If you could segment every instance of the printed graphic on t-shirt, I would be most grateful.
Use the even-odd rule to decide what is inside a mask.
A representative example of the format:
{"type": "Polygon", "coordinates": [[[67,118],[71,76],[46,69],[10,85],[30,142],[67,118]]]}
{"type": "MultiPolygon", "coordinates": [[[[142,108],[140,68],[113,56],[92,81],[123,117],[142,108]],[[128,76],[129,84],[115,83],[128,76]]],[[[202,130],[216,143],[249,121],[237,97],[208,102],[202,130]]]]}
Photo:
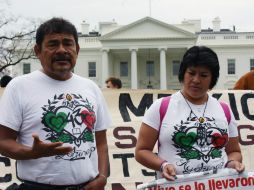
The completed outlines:
{"type": "Polygon", "coordinates": [[[172,136],[172,138],[174,145],[177,150],[177,155],[181,157],[181,161],[176,164],[183,167],[183,174],[195,172],[205,171],[222,168],[224,164],[222,157],[222,149],[228,141],[228,137],[227,130],[223,122],[220,123],[216,122],[213,118],[203,117],[198,118],[195,116],[188,117],[186,122],[183,122],[179,125],[174,126],[175,131],[172,136]],[[216,158],[218,164],[214,166],[209,165],[208,162],[215,160],[216,158]],[[198,165],[193,165],[193,163],[198,163],[198,165]]]}
{"type": "Polygon", "coordinates": [[[74,145],[74,151],[68,155],[56,156],[56,158],[61,159],[71,160],[84,159],[91,156],[92,153],[96,150],[94,144],[94,126],[96,119],[93,106],[87,99],[83,99],[82,95],[70,94],[59,94],[61,95],[56,95],[51,99],[48,100],[48,104],[42,107],[43,111],[42,122],[45,127],[42,129],[48,133],[46,139],[52,142],[61,142],[68,143],[74,145]],[[83,144],[92,142],[90,146],[85,146],[83,144]],[[84,146],[86,148],[84,151],[84,146]]]}

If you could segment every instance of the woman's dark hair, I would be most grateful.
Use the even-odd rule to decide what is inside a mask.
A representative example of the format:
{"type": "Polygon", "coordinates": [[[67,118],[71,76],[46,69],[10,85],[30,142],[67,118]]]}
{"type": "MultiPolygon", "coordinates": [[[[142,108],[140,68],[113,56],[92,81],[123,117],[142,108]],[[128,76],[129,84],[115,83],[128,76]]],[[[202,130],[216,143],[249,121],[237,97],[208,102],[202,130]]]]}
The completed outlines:
{"type": "Polygon", "coordinates": [[[0,82],[0,86],[2,87],[6,87],[8,84],[12,79],[12,77],[7,75],[5,75],[1,78],[0,82]]]}
{"type": "Polygon", "coordinates": [[[216,84],[218,80],[219,76],[219,72],[220,68],[218,59],[217,55],[214,51],[207,47],[203,46],[194,46],[192,47],[186,51],[181,62],[178,76],[179,82],[183,82],[185,71],[186,73],[186,69],[190,67],[203,66],[207,67],[211,72],[212,76],[211,82],[209,88],[210,89],[212,89],[216,84]]]}
{"type": "Polygon", "coordinates": [[[36,33],[36,43],[40,48],[44,39],[45,35],[49,34],[58,33],[64,33],[73,35],[73,36],[75,40],[76,44],[78,44],[78,36],[77,31],[74,25],[67,20],[66,20],[62,18],[53,18],[49,20],[48,20],[40,25],[36,33]]]}

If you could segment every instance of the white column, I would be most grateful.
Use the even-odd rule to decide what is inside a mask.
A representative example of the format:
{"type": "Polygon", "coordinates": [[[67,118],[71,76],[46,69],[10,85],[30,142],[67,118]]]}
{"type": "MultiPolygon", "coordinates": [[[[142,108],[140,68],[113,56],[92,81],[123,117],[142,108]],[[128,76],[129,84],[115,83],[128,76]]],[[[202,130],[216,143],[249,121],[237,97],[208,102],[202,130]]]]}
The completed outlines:
{"type": "Polygon", "coordinates": [[[138,88],[137,73],[137,49],[130,49],[131,53],[131,89],[136,89],[138,88]]]}
{"type": "Polygon", "coordinates": [[[166,90],[167,88],[167,84],[166,69],[166,48],[161,48],[159,49],[160,53],[160,89],[162,90],[166,90]]]}
{"type": "Polygon", "coordinates": [[[102,68],[101,73],[102,71],[101,87],[105,87],[105,81],[109,76],[109,70],[108,66],[109,68],[108,54],[109,50],[107,49],[102,49],[102,68]]]}

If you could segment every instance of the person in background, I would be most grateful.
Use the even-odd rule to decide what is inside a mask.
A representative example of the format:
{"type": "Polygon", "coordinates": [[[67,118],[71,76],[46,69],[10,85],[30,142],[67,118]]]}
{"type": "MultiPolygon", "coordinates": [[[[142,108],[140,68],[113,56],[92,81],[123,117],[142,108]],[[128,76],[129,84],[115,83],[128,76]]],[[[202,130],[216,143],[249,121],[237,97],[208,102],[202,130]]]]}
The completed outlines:
{"type": "Polygon", "coordinates": [[[12,77],[8,75],[4,75],[4,77],[3,75],[0,81],[0,86],[3,88],[5,88],[12,79],[12,77]]]}
{"type": "Polygon", "coordinates": [[[236,83],[234,87],[234,90],[254,90],[254,70],[252,70],[242,76],[236,83]]]}
{"type": "Polygon", "coordinates": [[[118,89],[122,88],[122,83],[120,79],[115,77],[111,77],[109,78],[105,81],[107,89],[108,88],[114,89],[118,89]]]}
{"type": "Polygon", "coordinates": [[[235,169],[239,172],[243,171],[245,167],[242,163],[242,156],[238,140],[237,124],[229,106],[228,113],[232,115],[230,121],[228,122],[223,108],[219,101],[207,93],[216,85],[219,75],[219,63],[216,53],[209,48],[202,46],[194,46],[187,50],[183,57],[180,67],[178,76],[179,80],[182,84],[182,89],[171,96],[169,105],[166,111],[164,119],[160,122],[160,109],[162,98],[155,101],[145,114],[139,133],[135,153],[135,157],[138,162],[147,167],[157,171],[158,179],[163,177],[169,180],[175,180],[175,175],[182,174],[190,174],[190,173],[221,169],[226,167],[235,169]],[[154,154],[153,150],[157,140],[159,145],[158,151],[158,155],[154,154]]]}
{"type": "Polygon", "coordinates": [[[103,190],[107,182],[108,168],[108,148],[106,134],[106,130],[110,125],[111,121],[105,101],[101,91],[95,83],[88,79],[81,77],[71,72],[75,66],[79,50],[78,35],[75,26],[68,21],[62,18],[53,18],[41,24],[37,30],[36,35],[36,43],[34,47],[35,54],[41,62],[42,68],[29,74],[14,78],[6,88],[0,102],[0,154],[13,159],[17,160],[17,176],[24,182],[19,186],[19,190],[64,190],[68,189],[77,190],[103,190]]]}

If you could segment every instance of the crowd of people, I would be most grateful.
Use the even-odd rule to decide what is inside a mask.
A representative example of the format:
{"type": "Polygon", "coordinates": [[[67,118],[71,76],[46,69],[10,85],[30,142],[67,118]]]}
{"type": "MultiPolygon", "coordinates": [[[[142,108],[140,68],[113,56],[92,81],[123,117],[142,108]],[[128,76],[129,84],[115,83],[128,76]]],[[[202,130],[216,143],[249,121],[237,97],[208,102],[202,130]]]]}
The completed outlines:
{"type": "MultiPolygon", "coordinates": [[[[106,133],[111,124],[110,115],[103,94],[96,84],[90,80],[77,75],[71,72],[75,66],[79,51],[79,46],[77,30],[73,24],[62,18],[52,18],[41,24],[36,32],[36,43],[34,47],[34,51],[43,68],[26,75],[15,77],[8,85],[1,98],[0,109],[0,153],[17,161],[17,175],[22,181],[19,190],[59,190],[68,189],[103,190],[106,184],[109,166],[107,138],[106,133]],[[90,153],[78,156],[74,153],[90,151],[90,153]]],[[[192,46],[184,55],[180,67],[178,78],[183,87],[167,99],[164,116],[162,117],[160,109],[165,105],[165,98],[157,99],[146,112],[141,125],[135,151],[135,157],[138,162],[147,167],[157,171],[157,177],[174,180],[175,175],[225,168],[233,168],[240,172],[244,171],[245,167],[242,161],[242,156],[238,139],[237,124],[230,108],[226,103],[220,102],[207,93],[217,84],[220,68],[218,58],[215,52],[208,47],[200,46],[192,46]],[[154,154],[153,149],[158,140],[158,154],[154,154]],[[190,141],[183,141],[187,137],[190,141]]],[[[121,89],[123,84],[119,78],[111,77],[105,81],[107,88],[121,89]]],[[[250,79],[240,79],[239,85],[236,85],[235,89],[248,89],[253,88],[253,71],[250,79]]],[[[11,78],[2,77],[1,86],[9,82],[11,78]]]]}

